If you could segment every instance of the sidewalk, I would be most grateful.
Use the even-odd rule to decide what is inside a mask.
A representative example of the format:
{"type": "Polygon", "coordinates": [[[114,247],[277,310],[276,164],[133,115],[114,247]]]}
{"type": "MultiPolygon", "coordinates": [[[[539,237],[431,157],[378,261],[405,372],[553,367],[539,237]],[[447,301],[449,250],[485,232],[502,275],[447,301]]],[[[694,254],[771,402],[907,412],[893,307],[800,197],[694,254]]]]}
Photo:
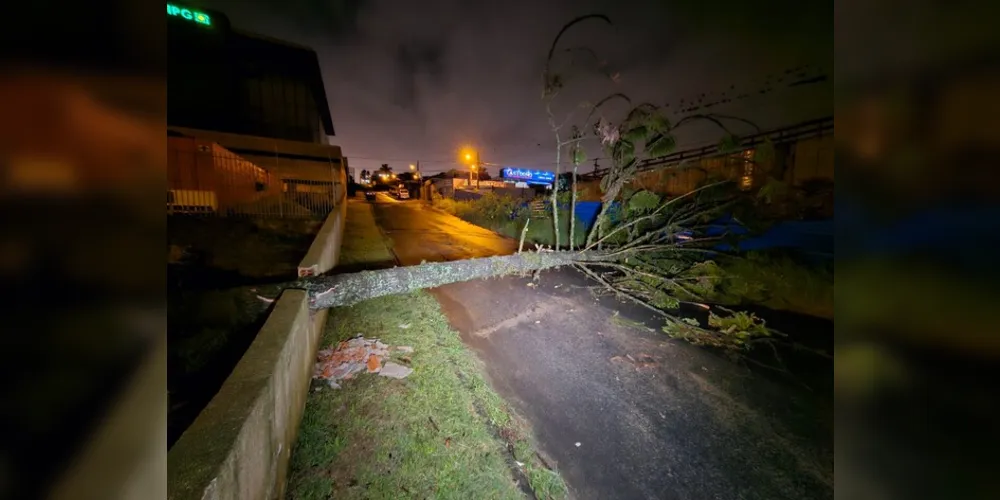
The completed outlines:
{"type": "MultiPolygon", "coordinates": [[[[447,318],[482,361],[491,384],[529,423],[547,463],[557,467],[577,498],[733,498],[761,499],[794,498],[833,499],[832,392],[813,392],[793,383],[749,370],[707,350],[667,338],[658,328],[663,321],[645,308],[607,296],[595,298],[588,288],[593,282],[573,269],[546,272],[539,283],[520,277],[468,281],[441,286],[432,290],[447,318]]],[[[512,242],[455,217],[404,203],[377,205],[376,218],[393,240],[402,263],[417,263],[445,254],[451,260],[499,253],[512,242]]]]}
{"type": "Polygon", "coordinates": [[[396,263],[394,256],[389,248],[392,243],[385,239],[376,223],[371,204],[362,200],[348,199],[347,214],[340,257],[334,272],[339,273],[388,268],[393,267],[396,263]]]}

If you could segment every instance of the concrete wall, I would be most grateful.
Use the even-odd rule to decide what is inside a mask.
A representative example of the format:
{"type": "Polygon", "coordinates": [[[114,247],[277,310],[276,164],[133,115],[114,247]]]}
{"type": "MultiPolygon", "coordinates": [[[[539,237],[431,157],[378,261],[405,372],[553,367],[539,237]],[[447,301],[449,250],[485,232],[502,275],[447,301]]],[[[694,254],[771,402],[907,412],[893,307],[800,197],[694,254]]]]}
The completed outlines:
{"type": "Polygon", "coordinates": [[[346,219],[346,183],[341,183],[338,195],[338,205],[329,215],[322,226],[298,268],[298,277],[319,275],[333,268],[338,262],[346,219]]]}
{"type": "MultiPolygon", "coordinates": [[[[267,500],[284,498],[289,458],[295,442],[313,371],[319,342],[328,317],[328,310],[310,311],[308,295],[303,290],[286,290],[278,299],[264,326],[220,390],[168,453],[168,498],[175,500],[267,500]]],[[[337,207],[331,212],[299,267],[299,276],[322,274],[332,269],[338,262],[346,218],[346,192],[342,181],[337,207]]]]}
{"type": "Polygon", "coordinates": [[[289,458],[301,418],[314,366],[317,346],[327,314],[310,314],[307,292],[300,290],[286,290],[277,301],[263,328],[217,394],[168,453],[168,499],[238,500],[269,500],[284,497],[289,458]]]}

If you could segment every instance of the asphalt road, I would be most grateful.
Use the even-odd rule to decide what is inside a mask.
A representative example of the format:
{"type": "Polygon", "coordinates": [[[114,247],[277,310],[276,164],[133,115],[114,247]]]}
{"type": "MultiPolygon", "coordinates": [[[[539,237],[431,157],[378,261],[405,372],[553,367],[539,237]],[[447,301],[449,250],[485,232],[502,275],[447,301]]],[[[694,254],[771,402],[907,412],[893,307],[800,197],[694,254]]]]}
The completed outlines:
{"type": "MultiPolygon", "coordinates": [[[[575,498],[747,499],[833,499],[833,399],[828,386],[806,388],[782,376],[754,370],[713,353],[668,338],[653,329],[656,320],[642,310],[609,298],[595,299],[585,286],[592,284],[576,271],[564,270],[545,273],[537,287],[524,277],[446,285],[433,291],[453,325],[483,361],[492,385],[532,426],[546,460],[561,471],[575,498]]],[[[400,202],[381,194],[376,205],[376,220],[390,238],[401,264],[512,253],[515,242],[413,201],[400,202]]],[[[832,374],[832,365],[817,371],[832,374]]]]}

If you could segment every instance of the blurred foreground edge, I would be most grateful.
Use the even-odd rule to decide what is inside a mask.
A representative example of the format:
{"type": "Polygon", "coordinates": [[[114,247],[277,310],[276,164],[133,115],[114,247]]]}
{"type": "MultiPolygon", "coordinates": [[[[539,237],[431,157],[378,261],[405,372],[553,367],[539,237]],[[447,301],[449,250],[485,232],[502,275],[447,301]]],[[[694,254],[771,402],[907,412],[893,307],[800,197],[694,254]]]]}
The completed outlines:
{"type": "Polygon", "coordinates": [[[25,66],[6,70],[0,82],[0,160],[0,225],[0,279],[17,294],[12,301],[0,303],[5,332],[0,339],[0,418],[5,436],[0,442],[0,498],[118,498],[153,499],[166,497],[166,358],[163,248],[166,240],[163,202],[165,151],[165,83],[148,77],[63,71],[25,66]]]}
{"type": "Polygon", "coordinates": [[[0,283],[13,292],[0,305],[3,328],[0,343],[0,498],[166,499],[166,340],[164,287],[166,122],[166,31],[163,4],[109,0],[97,8],[91,4],[40,0],[6,5],[0,37],[0,210],[0,283]]]}

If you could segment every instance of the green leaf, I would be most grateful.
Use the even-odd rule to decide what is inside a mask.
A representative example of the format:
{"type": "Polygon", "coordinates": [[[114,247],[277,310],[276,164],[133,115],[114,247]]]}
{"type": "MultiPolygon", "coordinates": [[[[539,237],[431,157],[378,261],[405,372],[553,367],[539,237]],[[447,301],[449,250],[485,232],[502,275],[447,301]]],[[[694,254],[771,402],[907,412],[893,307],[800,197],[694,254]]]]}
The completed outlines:
{"type": "Polygon", "coordinates": [[[659,206],[661,200],[660,196],[652,192],[646,190],[642,190],[634,194],[628,201],[628,210],[631,212],[636,212],[640,213],[652,210],[659,206]]]}
{"type": "Polygon", "coordinates": [[[645,140],[649,132],[646,126],[638,125],[628,130],[621,135],[627,140],[635,142],[645,140]]]}
{"type": "Polygon", "coordinates": [[[671,128],[671,123],[666,117],[660,114],[650,114],[647,121],[650,129],[655,132],[663,135],[667,135],[671,128]]]}
{"type": "Polygon", "coordinates": [[[575,165],[579,165],[586,161],[586,153],[583,148],[579,147],[575,147],[572,156],[574,166],[575,165]]]}
{"type": "Polygon", "coordinates": [[[647,107],[641,106],[637,106],[631,110],[624,121],[624,123],[630,125],[628,126],[644,125],[650,120],[650,111],[647,107]]]}
{"type": "Polygon", "coordinates": [[[672,135],[668,135],[656,134],[647,141],[646,146],[647,154],[654,157],[664,156],[671,153],[675,149],[676,141],[672,135]]]}
{"type": "Polygon", "coordinates": [[[610,173],[605,175],[601,178],[599,187],[602,194],[608,192],[609,184],[611,180],[611,177],[610,173]]]}
{"type": "Polygon", "coordinates": [[[665,293],[661,292],[653,296],[652,304],[656,307],[664,310],[677,309],[680,303],[678,299],[665,293]]]}
{"type": "Polygon", "coordinates": [[[635,155],[635,148],[634,143],[626,139],[623,139],[616,142],[612,148],[612,157],[615,162],[620,165],[624,165],[631,162],[635,155]]]}

